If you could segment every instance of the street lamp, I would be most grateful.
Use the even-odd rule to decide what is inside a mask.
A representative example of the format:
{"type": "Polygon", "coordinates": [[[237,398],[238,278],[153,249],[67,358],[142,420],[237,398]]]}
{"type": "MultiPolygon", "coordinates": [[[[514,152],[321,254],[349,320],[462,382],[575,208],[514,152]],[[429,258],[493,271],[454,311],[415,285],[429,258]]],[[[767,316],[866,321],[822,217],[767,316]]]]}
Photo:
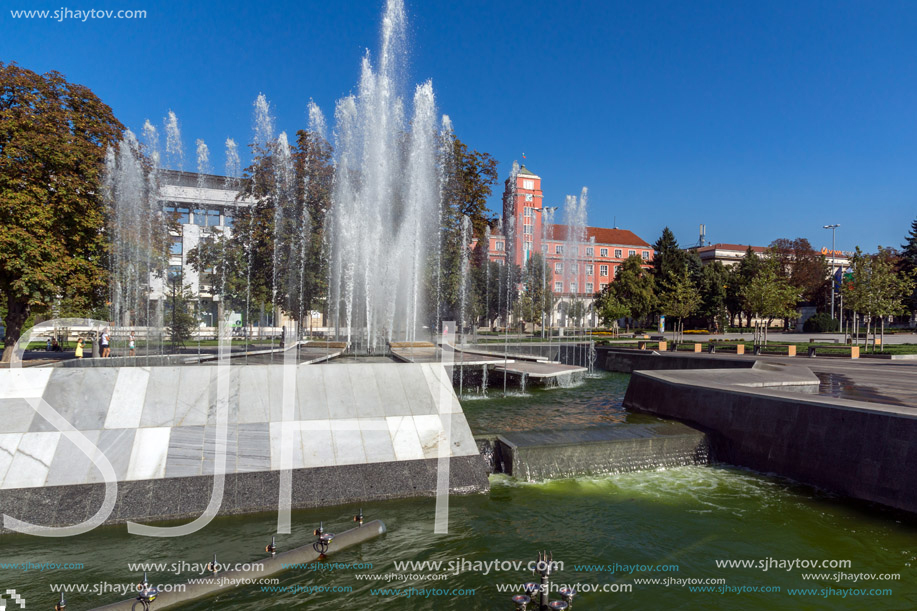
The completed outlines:
{"type": "Polygon", "coordinates": [[[841,225],[837,224],[833,224],[829,225],[824,225],[823,228],[832,230],[832,245],[831,258],[832,262],[831,269],[831,316],[833,320],[835,316],[835,274],[836,252],[835,248],[836,242],[836,229],[841,225]]]}

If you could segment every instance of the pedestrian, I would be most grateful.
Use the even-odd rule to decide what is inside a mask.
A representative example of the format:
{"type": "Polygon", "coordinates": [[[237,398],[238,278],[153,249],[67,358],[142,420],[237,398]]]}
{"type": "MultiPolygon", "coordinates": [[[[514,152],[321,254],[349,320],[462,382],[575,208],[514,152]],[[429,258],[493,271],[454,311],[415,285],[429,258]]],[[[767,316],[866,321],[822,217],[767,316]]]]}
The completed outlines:
{"type": "Polygon", "coordinates": [[[105,358],[110,356],[110,337],[107,328],[102,333],[100,339],[101,357],[105,358]]]}
{"type": "Polygon", "coordinates": [[[129,339],[129,356],[135,356],[135,336],[133,331],[131,331],[129,339]]]}
{"type": "Polygon", "coordinates": [[[75,353],[75,358],[79,359],[83,358],[83,338],[79,337],[76,344],[75,353]]]}
{"type": "Polygon", "coordinates": [[[56,337],[52,337],[51,340],[51,352],[63,352],[63,351],[60,346],[60,342],[58,342],[56,337]]]}
{"type": "Polygon", "coordinates": [[[50,352],[52,348],[52,345],[51,338],[48,338],[46,341],[46,351],[50,352]]]}

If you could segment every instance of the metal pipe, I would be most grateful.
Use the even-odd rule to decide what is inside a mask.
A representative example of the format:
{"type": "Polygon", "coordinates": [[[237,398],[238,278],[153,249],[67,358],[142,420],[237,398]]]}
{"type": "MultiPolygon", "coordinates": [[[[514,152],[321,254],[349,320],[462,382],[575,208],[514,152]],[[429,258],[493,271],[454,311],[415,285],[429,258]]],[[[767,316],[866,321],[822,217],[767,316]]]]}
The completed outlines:
{"type": "MultiPolygon", "coordinates": [[[[155,602],[155,610],[182,604],[234,588],[244,580],[257,580],[287,570],[284,565],[305,564],[316,561],[320,554],[314,550],[311,541],[301,547],[260,560],[261,570],[241,570],[224,572],[213,578],[212,583],[188,583],[183,591],[161,592],[155,602]]],[[[374,520],[361,526],[336,535],[329,551],[333,552],[363,543],[385,533],[387,529],[381,520],[374,520]]],[[[97,608],[94,611],[131,611],[132,606],[137,600],[133,598],[97,608]]]]}

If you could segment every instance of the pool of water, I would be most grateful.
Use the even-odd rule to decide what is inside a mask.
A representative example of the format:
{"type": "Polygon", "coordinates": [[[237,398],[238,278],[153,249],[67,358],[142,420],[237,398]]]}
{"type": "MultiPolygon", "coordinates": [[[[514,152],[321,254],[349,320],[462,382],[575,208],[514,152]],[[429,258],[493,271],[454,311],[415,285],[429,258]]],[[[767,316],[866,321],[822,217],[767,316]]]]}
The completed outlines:
{"type": "Polygon", "coordinates": [[[585,379],[571,387],[546,389],[531,387],[523,391],[510,385],[504,395],[502,377],[490,378],[487,393],[481,393],[479,388],[466,391],[462,397],[463,408],[472,431],[476,435],[483,435],[522,430],[547,430],[561,428],[576,428],[620,424],[630,422],[650,422],[659,420],[646,415],[630,413],[621,406],[630,378],[628,374],[601,372],[585,379]]]}
{"type": "MultiPolygon", "coordinates": [[[[553,583],[618,591],[584,593],[573,601],[576,611],[615,609],[917,609],[917,520],[836,497],[789,481],[725,466],[693,466],[667,470],[530,483],[493,475],[489,494],[450,498],[448,534],[433,534],[435,502],[428,498],[382,502],[362,507],[367,519],[382,518],[389,530],[383,537],[330,556],[328,563],[363,563],[358,567],[344,568],[331,564],[279,574],[279,584],[241,586],[218,596],[188,605],[184,609],[325,609],[512,610],[508,588],[534,579],[529,571],[473,563],[528,562],[544,549],[564,564],[553,583]],[[787,561],[851,562],[843,568],[787,568],[787,561]],[[396,562],[443,562],[442,568],[398,567],[396,562]],[[730,568],[716,565],[725,560],[750,560],[754,567],[730,568]],[[901,576],[897,579],[852,578],[861,574],[901,576]],[[322,592],[304,592],[307,587],[327,588],[322,592]]],[[[69,610],[87,609],[124,598],[114,593],[93,594],[107,585],[137,583],[142,573],[130,563],[187,563],[150,572],[150,582],[168,584],[197,576],[188,565],[208,562],[214,553],[224,563],[257,561],[275,529],[276,515],[218,518],[197,534],[168,540],[129,536],[123,526],[102,528],[76,538],[46,539],[4,535],[0,542],[0,592],[13,587],[27,599],[27,609],[51,608],[56,600],[52,584],[82,584],[89,592],[68,594],[69,610]],[[82,563],[82,569],[27,570],[3,568],[4,563],[42,563],[82,563]]],[[[474,433],[559,426],[614,425],[640,418],[620,408],[628,376],[606,375],[576,388],[529,392],[525,395],[464,400],[474,433]]],[[[281,551],[309,542],[320,519],[333,532],[350,528],[356,505],[293,512],[293,534],[276,538],[281,551]]]]}

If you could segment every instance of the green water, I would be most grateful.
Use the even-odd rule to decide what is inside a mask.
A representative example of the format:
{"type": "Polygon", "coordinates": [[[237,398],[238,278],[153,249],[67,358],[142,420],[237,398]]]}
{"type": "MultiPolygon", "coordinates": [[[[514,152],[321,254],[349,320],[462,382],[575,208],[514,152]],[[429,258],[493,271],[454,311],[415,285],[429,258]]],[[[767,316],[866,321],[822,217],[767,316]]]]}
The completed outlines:
{"type": "MultiPolygon", "coordinates": [[[[281,573],[279,586],[319,586],[350,591],[315,593],[267,593],[258,586],[243,586],[184,608],[203,609],[513,609],[509,593],[497,593],[498,584],[520,584],[533,578],[525,571],[466,572],[407,570],[400,573],[421,574],[403,581],[390,580],[397,561],[488,562],[533,560],[538,550],[546,549],[565,564],[554,582],[632,590],[583,594],[575,599],[573,609],[917,609],[917,522],[877,508],[850,502],[780,479],[728,467],[686,467],[672,470],[526,484],[494,476],[490,494],[451,498],[448,535],[433,534],[434,500],[422,499],[383,502],[363,507],[367,519],[381,518],[390,530],[385,536],[328,558],[335,563],[372,563],[372,569],[300,570],[281,573]],[[740,559],[759,561],[774,560],[852,561],[847,569],[718,568],[715,560],[740,559]],[[635,583],[635,579],[723,579],[729,588],[780,588],[771,592],[692,592],[688,586],[635,583]],[[374,589],[406,591],[432,589],[474,589],[474,594],[439,596],[378,594],[374,589]],[[666,565],[677,570],[630,573],[576,565],[666,565]],[[829,574],[900,574],[900,580],[839,581],[829,574]],[[891,588],[891,596],[840,596],[848,588],[891,588]],[[791,588],[834,589],[835,594],[790,595],[791,588]],[[805,579],[807,573],[824,573],[823,578],[805,579]],[[448,573],[448,579],[434,579],[434,573],[448,573]],[[369,582],[357,576],[378,575],[369,582]]],[[[83,562],[83,570],[23,571],[0,568],[0,591],[13,587],[28,600],[27,609],[50,609],[57,598],[49,584],[133,583],[140,575],[127,567],[132,561],[206,563],[214,552],[222,563],[259,560],[277,522],[273,514],[218,519],[198,534],[174,539],[154,539],[128,536],[123,527],[103,528],[77,538],[49,540],[7,535],[0,539],[0,562],[83,562]]],[[[564,426],[566,408],[575,426],[619,422],[628,417],[619,407],[627,376],[606,376],[575,388],[464,402],[473,427],[499,427],[501,422],[564,426]]],[[[281,550],[309,542],[319,519],[331,530],[346,530],[357,507],[343,506],[294,513],[294,534],[276,539],[281,550]]],[[[68,610],[86,609],[123,598],[116,595],[70,594],[68,610]]],[[[151,583],[172,583],[195,576],[189,570],[177,575],[164,571],[150,573],[151,583]]]]}

